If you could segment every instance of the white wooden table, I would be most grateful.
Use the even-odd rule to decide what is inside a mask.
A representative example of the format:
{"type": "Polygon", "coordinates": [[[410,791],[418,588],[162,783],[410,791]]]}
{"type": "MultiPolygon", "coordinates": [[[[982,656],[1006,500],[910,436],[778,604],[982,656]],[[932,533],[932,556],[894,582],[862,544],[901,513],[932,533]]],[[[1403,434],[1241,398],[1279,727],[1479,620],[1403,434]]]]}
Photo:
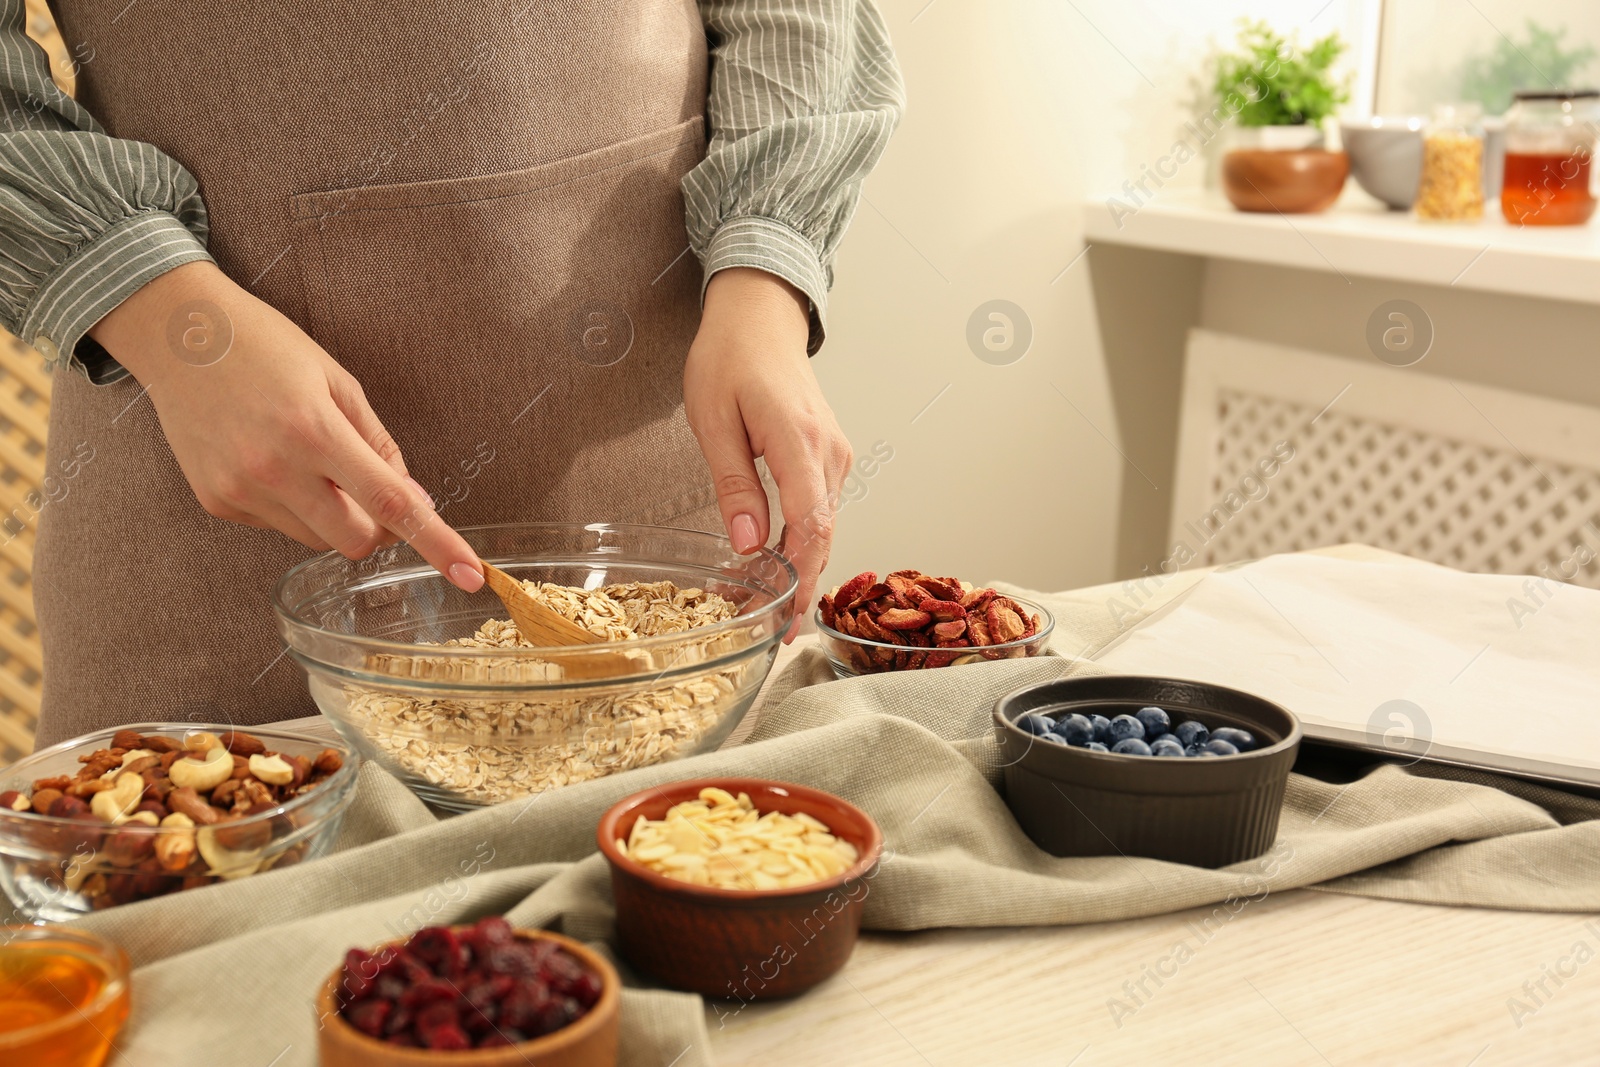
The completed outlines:
{"type": "MultiPolygon", "coordinates": [[[[707,1022],[721,1067],[818,1067],[822,1065],[1069,1067],[1204,1065],[1475,1067],[1600,1063],[1600,920],[1593,916],[1529,913],[1407,904],[1296,889],[1251,902],[1203,944],[1190,925],[1211,916],[1211,907],[1138,920],[1052,928],[947,929],[908,934],[865,933],[843,972],[790,1003],[707,1005],[707,1022]],[[1191,954],[1180,964],[1173,949],[1186,938],[1191,954]]],[[[1338,546],[1318,552],[1344,558],[1384,558],[1387,554],[1360,546],[1338,546]]],[[[1190,584],[1173,580],[1146,609],[1151,611],[1190,584]]],[[[802,637],[781,652],[775,674],[812,638],[802,637]]]]}

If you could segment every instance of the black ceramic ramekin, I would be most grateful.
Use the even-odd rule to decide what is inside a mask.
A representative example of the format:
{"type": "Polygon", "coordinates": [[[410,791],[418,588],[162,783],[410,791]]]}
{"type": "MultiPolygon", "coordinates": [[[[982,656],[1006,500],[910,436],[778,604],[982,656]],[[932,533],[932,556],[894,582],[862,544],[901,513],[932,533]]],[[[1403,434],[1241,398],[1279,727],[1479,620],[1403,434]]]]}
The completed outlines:
{"type": "Polygon", "coordinates": [[[1263,854],[1275,839],[1284,791],[1303,733],[1294,714],[1260,697],[1207,683],[1135,676],[1101,676],[1066,679],[1031,685],[1004,696],[994,710],[995,729],[1003,747],[1006,801],[1021,827],[1039,847],[1057,856],[1127,855],[1149,857],[1214,869],[1263,854]],[[1103,753],[1041,741],[1015,724],[1021,716],[1034,711],[1055,719],[1073,712],[1113,717],[1153,705],[1168,711],[1174,723],[1194,718],[1212,729],[1225,726],[1246,729],[1258,738],[1258,747],[1240,755],[1212,758],[1159,758],[1103,753]]]}

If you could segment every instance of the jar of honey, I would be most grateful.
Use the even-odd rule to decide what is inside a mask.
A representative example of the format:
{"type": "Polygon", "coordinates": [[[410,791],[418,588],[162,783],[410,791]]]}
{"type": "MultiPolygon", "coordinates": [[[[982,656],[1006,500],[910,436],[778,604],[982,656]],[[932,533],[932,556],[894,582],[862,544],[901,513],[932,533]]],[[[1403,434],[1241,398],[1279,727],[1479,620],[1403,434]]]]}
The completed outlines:
{"type": "Polygon", "coordinates": [[[1596,176],[1592,163],[1600,128],[1600,90],[1517,91],[1514,104],[1506,115],[1504,182],[1501,195],[1501,211],[1508,222],[1518,225],[1576,225],[1588,222],[1596,207],[1596,176]]]}
{"type": "Polygon", "coordinates": [[[0,928],[0,1063],[45,1067],[101,1067],[107,1060],[130,1008],[129,960],[119,947],[101,938],[66,927],[16,926],[0,928]]]}

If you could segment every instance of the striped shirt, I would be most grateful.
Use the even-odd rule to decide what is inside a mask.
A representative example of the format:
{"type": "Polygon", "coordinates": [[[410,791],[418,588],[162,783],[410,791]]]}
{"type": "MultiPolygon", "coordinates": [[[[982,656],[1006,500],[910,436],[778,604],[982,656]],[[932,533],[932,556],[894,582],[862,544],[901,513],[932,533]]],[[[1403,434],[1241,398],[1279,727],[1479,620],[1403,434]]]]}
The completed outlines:
{"type": "MultiPolygon", "coordinates": [[[[713,59],[707,112],[710,135],[707,157],[683,179],[688,234],[707,281],[719,269],[754,266],[783,278],[806,294],[812,305],[811,351],[822,344],[834,254],[858,202],[861,183],[883,152],[903,109],[904,90],[885,26],[873,0],[700,0],[713,59]]],[[[124,373],[86,333],[97,321],[148,280],[189,261],[206,260],[207,214],[200,185],[188,171],[151,144],[110,137],[90,113],[54,84],[45,53],[25,35],[25,0],[0,0],[0,291],[0,324],[34,345],[53,366],[76,366],[97,381],[113,381],[124,373]]]]}

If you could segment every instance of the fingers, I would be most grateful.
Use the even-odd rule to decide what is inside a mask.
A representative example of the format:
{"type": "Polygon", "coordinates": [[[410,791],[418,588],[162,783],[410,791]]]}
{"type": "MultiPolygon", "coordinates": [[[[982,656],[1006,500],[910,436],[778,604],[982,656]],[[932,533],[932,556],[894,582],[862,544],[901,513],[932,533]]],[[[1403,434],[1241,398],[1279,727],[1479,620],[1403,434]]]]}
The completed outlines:
{"type": "Polygon", "coordinates": [[[371,407],[360,384],[354,377],[341,369],[329,375],[330,392],[333,400],[368,446],[396,472],[404,478],[408,471],[399,447],[371,407]]]}
{"type": "Polygon", "coordinates": [[[735,551],[741,554],[752,553],[765,544],[770,533],[769,512],[765,490],[762,486],[744,425],[736,409],[702,426],[691,424],[711,471],[723,522],[735,551]]]}
{"type": "Polygon", "coordinates": [[[851,457],[848,444],[836,431],[801,426],[783,437],[776,446],[767,450],[765,457],[779,489],[784,525],[782,548],[798,572],[795,624],[784,639],[790,642],[798,631],[799,622],[810,611],[818,580],[827,562],[831,548],[836,498],[851,457]]]}
{"type": "Polygon", "coordinates": [[[430,501],[416,487],[416,483],[402,475],[374,451],[352,425],[346,424],[329,427],[329,458],[336,483],[362,511],[378,525],[410,544],[426,561],[465,592],[476,592],[484,585],[484,579],[476,554],[461,536],[434,513],[430,501]]]}

